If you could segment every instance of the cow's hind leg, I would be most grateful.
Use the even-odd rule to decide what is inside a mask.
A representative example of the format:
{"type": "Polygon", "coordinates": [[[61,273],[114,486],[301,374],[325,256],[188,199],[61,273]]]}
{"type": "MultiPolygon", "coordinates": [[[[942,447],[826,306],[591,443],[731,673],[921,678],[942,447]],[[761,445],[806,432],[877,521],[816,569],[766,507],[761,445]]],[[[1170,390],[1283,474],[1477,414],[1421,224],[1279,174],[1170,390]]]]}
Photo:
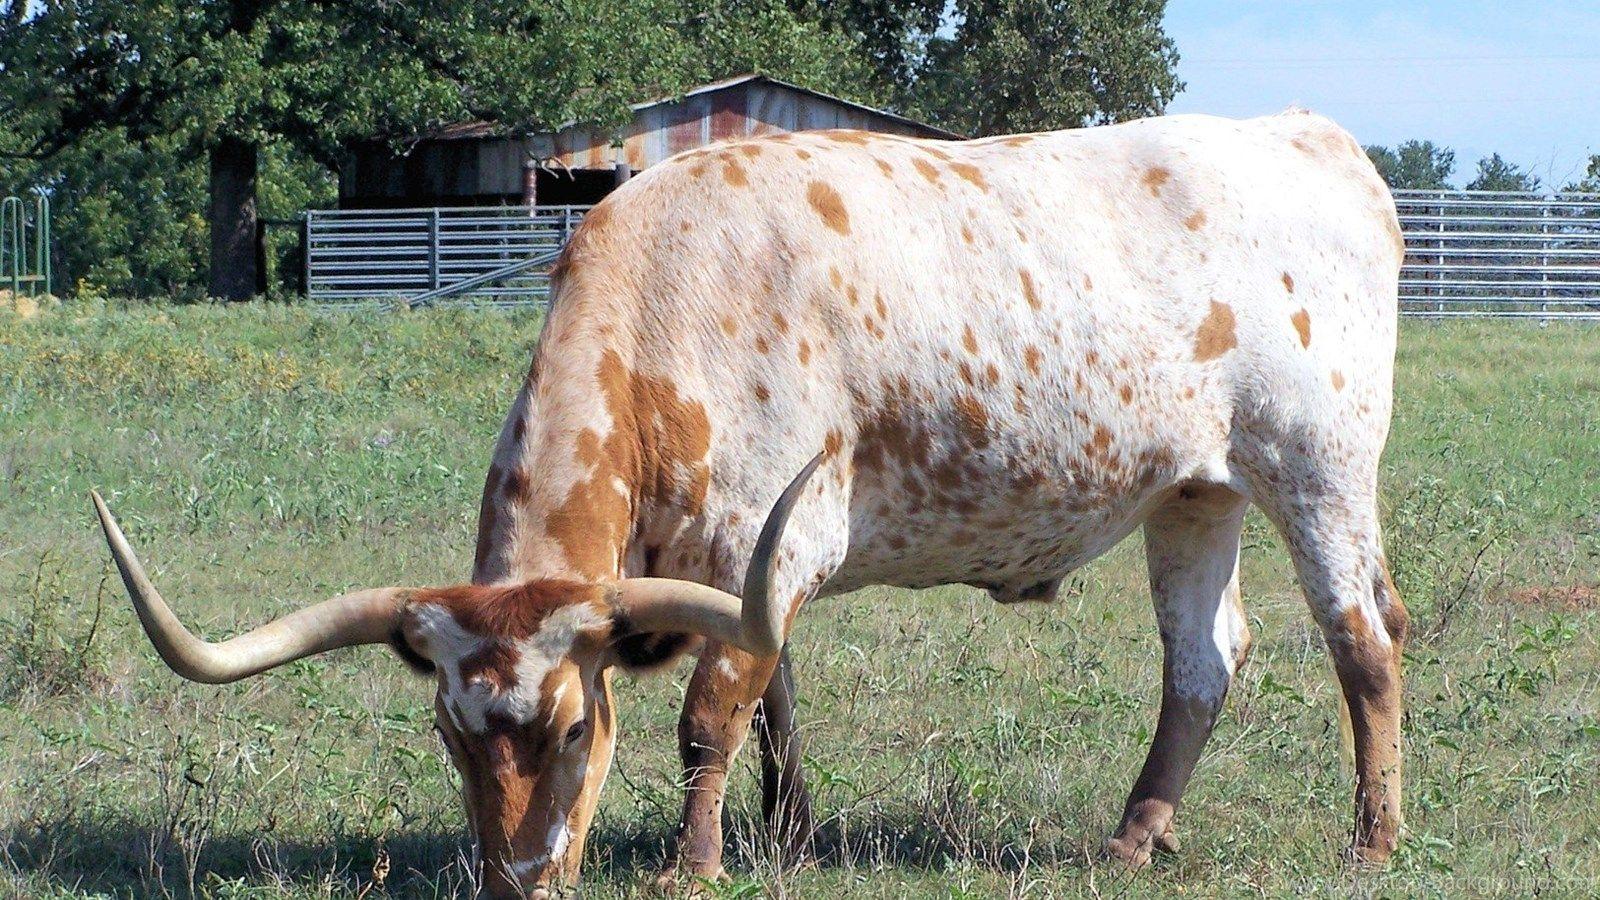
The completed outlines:
{"type": "Polygon", "coordinates": [[[1308,465],[1298,478],[1278,481],[1276,494],[1265,484],[1262,506],[1285,537],[1312,614],[1324,634],[1350,715],[1356,753],[1356,818],[1350,850],[1351,859],[1360,862],[1382,862],[1396,849],[1401,823],[1401,727],[1402,705],[1401,653],[1409,618],[1391,580],[1382,549],[1371,477],[1329,478],[1308,465]]]}
{"type": "Polygon", "coordinates": [[[800,860],[809,855],[814,829],[810,798],[803,780],[801,739],[794,718],[795,700],[794,685],[789,654],[786,647],[761,699],[756,724],[761,741],[762,803],[764,818],[779,849],[792,860],[800,860]]]}
{"type": "Polygon", "coordinates": [[[1119,829],[1106,845],[1107,853],[1133,866],[1148,864],[1153,849],[1176,850],[1172,821],[1188,781],[1211,731],[1233,678],[1248,651],[1250,636],[1240,603],[1237,571],[1241,526],[1248,502],[1240,494],[1219,485],[1185,485],[1144,523],[1144,531],[1152,595],[1164,650],[1162,703],[1153,744],[1127,802],[1119,829]]]}

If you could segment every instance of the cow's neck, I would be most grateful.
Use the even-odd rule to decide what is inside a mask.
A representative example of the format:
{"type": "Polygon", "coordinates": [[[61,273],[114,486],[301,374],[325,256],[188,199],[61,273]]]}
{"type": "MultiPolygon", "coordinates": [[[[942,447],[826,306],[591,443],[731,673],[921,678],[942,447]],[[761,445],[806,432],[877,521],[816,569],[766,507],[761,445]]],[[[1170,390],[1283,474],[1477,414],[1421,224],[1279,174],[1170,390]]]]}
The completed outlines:
{"type": "Polygon", "coordinates": [[[522,581],[537,578],[570,578],[599,582],[637,573],[629,561],[630,545],[655,517],[697,517],[703,508],[709,483],[710,426],[704,406],[683,396],[672,380],[642,371],[633,354],[612,345],[562,346],[551,341],[561,333],[546,334],[526,382],[504,426],[483,495],[474,579],[481,582],[522,581]]]}

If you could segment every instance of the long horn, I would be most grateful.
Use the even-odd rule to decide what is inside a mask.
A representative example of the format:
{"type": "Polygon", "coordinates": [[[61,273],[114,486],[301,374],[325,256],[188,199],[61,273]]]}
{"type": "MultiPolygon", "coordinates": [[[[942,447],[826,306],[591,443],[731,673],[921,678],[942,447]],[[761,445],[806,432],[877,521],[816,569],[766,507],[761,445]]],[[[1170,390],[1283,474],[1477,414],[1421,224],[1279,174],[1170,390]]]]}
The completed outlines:
{"type": "Polygon", "coordinates": [[[745,578],[742,598],[698,583],[665,578],[632,578],[615,584],[615,603],[631,627],[639,631],[693,633],[736,646],[756,656],[776,656],[786,641],[784,618],[773,595],[773,573],[777,549],[789,518],[806,485],[826,454],[821,452],[806,465],[781,494],[767,518],[759,536],[745,578]]]}
{"type": "Polygon", "coordinates": [[[340,647],[385,642],[399,623],[408,592],[398,587],[366,590],[343,595],[290,614],[247,633],[220,643],[209,643],[194,636],[178,620],[149,579],[106,504],[97,492],[90,492],[109,547],[144,630],[166,664],[179,675],[193,681],[216,684],[236,681],[297,659],[340,647]]]}

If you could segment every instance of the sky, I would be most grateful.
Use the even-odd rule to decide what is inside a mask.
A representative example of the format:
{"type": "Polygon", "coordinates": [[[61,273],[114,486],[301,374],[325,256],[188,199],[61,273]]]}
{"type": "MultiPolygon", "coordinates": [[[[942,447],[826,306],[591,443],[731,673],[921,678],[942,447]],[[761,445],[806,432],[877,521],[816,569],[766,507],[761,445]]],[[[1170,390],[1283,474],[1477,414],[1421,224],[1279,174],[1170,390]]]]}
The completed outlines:
{"type": "Polygon", "coordinates": [[[1177,72],[1187,86],[1168,107],[1168,113],[1202,112],[1235,117],[1272,113],[1294,103],[1332,117],[1364,144],[1392,145],[1408,139],[1428,139],[1457,151],[1456,183],[1469,181],[1479,159],[1495,151],[1555,186],[1580,177],[1590,154],[1600,153],[1600,0],[1420,0],[1388,3],[1371,0],[1169,0],[1165,26],[1181,57],[1177,72]]]}

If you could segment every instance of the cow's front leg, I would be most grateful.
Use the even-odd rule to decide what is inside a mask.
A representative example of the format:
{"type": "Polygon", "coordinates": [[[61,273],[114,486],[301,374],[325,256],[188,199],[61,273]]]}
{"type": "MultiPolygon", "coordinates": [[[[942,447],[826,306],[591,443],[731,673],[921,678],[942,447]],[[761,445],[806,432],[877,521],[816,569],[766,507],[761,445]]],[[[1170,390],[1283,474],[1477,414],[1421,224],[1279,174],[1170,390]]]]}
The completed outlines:
{"type": "Polygon", "coordinates": [[[1249,633],[1240,604],[1237,571],[1240,533],[1246,500],[1223,488],[1186,488],[1147,521],[1144,528],[1152,593],[1164,650],[1162,702],[1152,748],[1127,801],[1118,831],[1106,844],[1108,854],[1136,867],[1148,864],[1153,850],[1177,850],[1171,822],[1237,669],[1248,651],[1249,633]]]}
{"type": "Polygon", "coordinates": [[[722,818],[727,776],[736,754],[746,738],[757,703],[765,691],[778,660],[774,658],[757,658],[732,647],[710,642],[705,649],[692,676],[679,725],[680,756],[684,769],[685,799],[682,818],[669,865],[660,882],[664,888],[691,877],[722,878],[722,818]]]}

